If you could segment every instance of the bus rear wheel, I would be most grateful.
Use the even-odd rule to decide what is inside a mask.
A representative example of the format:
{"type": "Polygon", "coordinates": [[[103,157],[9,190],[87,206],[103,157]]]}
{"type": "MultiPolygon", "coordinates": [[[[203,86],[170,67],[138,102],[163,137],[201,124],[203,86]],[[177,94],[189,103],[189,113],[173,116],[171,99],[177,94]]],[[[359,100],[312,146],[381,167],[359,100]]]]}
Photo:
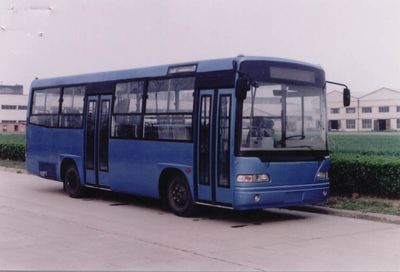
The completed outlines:
{"type": "Polygon", "coordinates": [[[195,204],[192,197],[191,193],[190,188],[185,178],[181,175],[175,175],[170,181],[168,185],[167,192],[167,197],[168,205],[171,211],[175,214],[179,216],[188,217],[194,214],[195,210],[195,204]]]}
{"type": "Polygon", "coordinates": [[[66,170],[64,178],[64,188],[68,195],[73,198],[81,198],[85,195],[86,191],[84,186],[81,185],[79,174],[75,166],[71,166],[66,170]]]}

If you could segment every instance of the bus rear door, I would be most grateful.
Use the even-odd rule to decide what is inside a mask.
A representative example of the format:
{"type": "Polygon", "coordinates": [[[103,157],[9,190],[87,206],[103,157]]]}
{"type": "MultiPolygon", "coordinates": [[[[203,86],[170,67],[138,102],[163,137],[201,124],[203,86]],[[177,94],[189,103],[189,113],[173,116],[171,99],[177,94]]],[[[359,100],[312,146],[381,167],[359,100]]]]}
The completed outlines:
{"type": "Polygon", "coordinates": [[[111,108],[111,95],[107,94],[98,94],[96,95],[87,95],[86,100],[87,105],[86,108],[85,141],[85,158],[86,180],[87,184],[99,187],[109,187],[109,171],[108,156],[110,118],[111,108]]]}

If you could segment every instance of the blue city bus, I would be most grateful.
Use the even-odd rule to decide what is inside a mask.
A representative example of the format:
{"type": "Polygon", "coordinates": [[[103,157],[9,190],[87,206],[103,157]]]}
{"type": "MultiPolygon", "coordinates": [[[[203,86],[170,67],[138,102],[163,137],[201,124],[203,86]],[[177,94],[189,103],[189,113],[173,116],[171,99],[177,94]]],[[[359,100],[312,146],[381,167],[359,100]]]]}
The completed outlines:
{"type": "MultiPolygon", "coordinates": [[[[116,71],[34,80],[31,86],[27,127],[27,168],[29,172],[42,177],[63,182],[64,190],[73,198],[83,197],[88,187],[161,199],[176,215],[185,216],[192,214],[197,205],[209,205],[241,210],[269,208],[320,203],[326,201],[329,193],[328,173],[330,162],[327,148],[326,85],[325,74],[321,67],[297,61],[274,58],[238,56],[238,57],[116,71]]],[[[348,106],[350,94],[346,86],[344,93],[344,103],[348,106]]]]}

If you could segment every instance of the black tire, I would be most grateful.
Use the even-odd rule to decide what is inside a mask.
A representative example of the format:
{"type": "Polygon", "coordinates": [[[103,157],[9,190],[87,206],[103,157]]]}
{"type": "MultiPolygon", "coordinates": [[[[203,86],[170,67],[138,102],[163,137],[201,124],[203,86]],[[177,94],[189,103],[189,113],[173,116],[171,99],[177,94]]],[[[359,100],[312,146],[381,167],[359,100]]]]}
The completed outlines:
{"type": "Polygon", "coordinates": [[[192,197],[191,193],[190,188],[184,176],[180,175],[176,175],[168,182],[167,192],[166,196],[169,209],[175,214],[179,216],[188,217],[193,215],[195,211],[195,204],[192,197]]]}
{"type": "Polygon", "coordinates": [[[64,188],[68,195],[73,198],[81,198],[85,196],[86,194],[86,188],[82,185],[80,181],[80,177],[78,171],[75,166],[69,166],[65,173],[64,180],[64,188]]]}

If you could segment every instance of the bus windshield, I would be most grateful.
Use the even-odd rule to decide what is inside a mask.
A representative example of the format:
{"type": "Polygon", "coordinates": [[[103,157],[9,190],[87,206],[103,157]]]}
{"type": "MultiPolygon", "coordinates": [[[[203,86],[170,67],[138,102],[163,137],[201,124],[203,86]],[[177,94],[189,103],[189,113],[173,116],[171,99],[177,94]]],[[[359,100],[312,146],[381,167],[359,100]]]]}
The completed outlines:
{"type": "Polygon", "coordinates": [[[243,103],[242,124],[241,151],[304,150],[326,150],[325,92],[323,88],[314,86],[282,84],[278,83],[257,82],[249,91],[246,98],[243,103]]]}

